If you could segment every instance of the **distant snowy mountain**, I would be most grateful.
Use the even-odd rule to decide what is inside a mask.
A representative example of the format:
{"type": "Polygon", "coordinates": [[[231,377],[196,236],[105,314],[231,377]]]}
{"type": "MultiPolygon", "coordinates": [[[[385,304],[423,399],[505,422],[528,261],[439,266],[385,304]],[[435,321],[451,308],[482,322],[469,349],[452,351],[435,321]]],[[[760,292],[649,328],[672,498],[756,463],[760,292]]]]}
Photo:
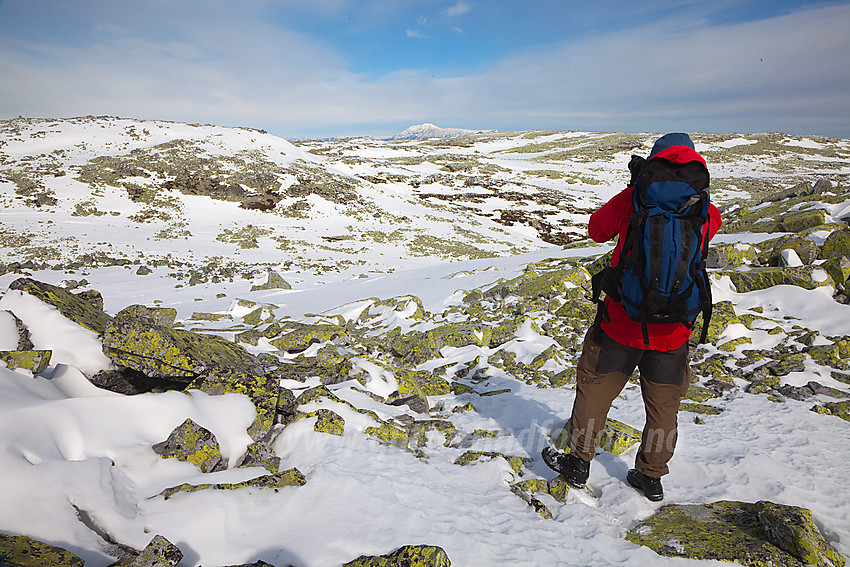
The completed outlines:
{"type": "Polygon", "coordinates": [[[477,134],[490,133],[496,130],[475,130],[459,128],[442,128],[430,123],[425,123],[411,126],[400,133],[388,139],[391,140],[412,140],[434,138],[451,138],[477,134]]]}

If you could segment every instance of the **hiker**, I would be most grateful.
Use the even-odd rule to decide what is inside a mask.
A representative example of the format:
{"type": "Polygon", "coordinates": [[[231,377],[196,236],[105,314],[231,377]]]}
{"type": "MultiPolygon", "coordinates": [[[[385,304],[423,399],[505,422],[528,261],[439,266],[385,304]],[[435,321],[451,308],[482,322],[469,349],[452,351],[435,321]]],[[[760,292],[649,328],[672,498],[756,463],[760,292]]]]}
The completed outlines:
{"type": "MultiPolygon", "coordinates": [[[[591,216],[588,226],[589,236],[596,242],[605,242],[617,236],[618,240],[605,275],[601,277],[606,296],[599,304],[596,320],[586,334],[577,369],[577,385],[571,420],[571,433],[566,454],[547,446],[543,451],[543,460],[575,487],[583,488],[588,478],[590,465],[612,402],[620,394],[636,367],[640,372],[640,385],[645,407],[646,421],[633,469],[628,470],[627,481],[652,501],[663,500],[661,477],[669,472],[668,463],[673,455],[677,437],[677,414],[680,400],[688,390],[690,378],[688,343],[697,311],[703,310],[704,324],[702,339],[710,316],[711,298],[704,263],[707,243],[718,231],[722,223],[718,209],[708,202],[708,172],[704,159],[696,152],[689,136],[683,133],[669,133],[656,141],[647,160],[634,155],[629,165],[633,175],[628,187],[612,198],[591,216]],[[635,222],[637,187],[650,187],[659,177],[666,180],[654,188],[685,188],[691,192],[690,200],[684,206],[702,207],[702,217],[695,222],[688,222],[701,245],[696,261],[704,277],[693,296],[704,295],[701,305],[689,310],[685,322],[652,322],[652,313],[644,317],[634,314],[641,310],[626,292],[625,281],[617,288],[628,253],[620,263],[630,224],[635,222]],[[692,187],[680,184],[682,180],[699,179],[692,187]]],[[[675,238],[670,231],[662,232],[665,239],[675,238]]],[[[594,291],[597,300],[601,293],[594,291]]]]}

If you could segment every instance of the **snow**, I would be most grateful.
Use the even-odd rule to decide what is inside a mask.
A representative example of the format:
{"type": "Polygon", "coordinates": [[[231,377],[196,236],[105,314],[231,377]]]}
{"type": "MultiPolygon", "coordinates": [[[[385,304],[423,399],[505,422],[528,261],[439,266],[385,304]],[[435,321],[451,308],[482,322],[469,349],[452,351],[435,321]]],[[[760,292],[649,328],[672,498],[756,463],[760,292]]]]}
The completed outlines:
{"type": "MultiPolygon", "coordinates": [[[[683,560],[662,557],[623,540],[626,531],[667,503],[708,503],[720,499],[766,500],[809,508],[841,554],[850,557],[850,450],[847,421],[809,411],[814,401],[774,403],[767,397],[737,391],[711,402],[725,410],[699,426],[688,413],[681,414],[679,440],[662,503],[650,503],[623,481],[636,450],[618,456],[600,451],[593,463],[589,483],[600,496],[594,503],[572,494],[564,505],[542,496],[556,517],[545,521],[507,488],[519,479],[502,458],[462,467],[453,464],[458,451],[429,442],[422,458],[362,434],[373,422],[344,404],[322,400],[305,409],[331,408],[346,419],[346,432],[340,437],[313,432],[313,419],[303,419],[282,429],[273,446],[284,470],[296,466],[308,479],[306,486],[269,489],[211,490],[157,497],[164,488],[184,483],[238,483],[267,473],[264,469],[232,466],[251,441],[246,432],[256,413],[247,396],[171,392],[124,396],[94,387],[84,376],[109,367],[96,334],[64,319],[57,310],[17,291],[8,291],[0,299],[0,350],[17,342],[11,310],[25,322],[36,348],[53,350],[50,368],[41,375],[0,368],[0,532],[26,535],[62,546],[84,558],[88,567],[107,566],[115,560],[103,539],[79,520],[81,510],[116,541],[142,549],[156,533],[164,535],[185,553],[181,567],[238,564],[263,560],[278,566],[320,567],[338,565],[364,554],[386,554],[404,544],[442,545],[455,566],[504,565],[533,567],[683,565],[683,560]],[[203,475],[193,464],[158,457],[151,449],[188,417],[214,433],[231,465],[225,471],[203,475]]],[[[251,310],[236,299],[247,298],[295,319],[318,313],[354,320],[367,312],[377,323],[401,322],[415,306],[398,311],[375,305],[375,300],[416,295],[432,314],[458,303],[466,291],[520,275],[528,264],[543,259],[604,253],[608,247],[577,249],[545,246],[515,255],[459,262],[428,258],[398,258],[397,268],[359,278],[351,272],[319,276],[305,271],[289,274],[295,289],[250,292],[250,280],[176,287],[160,267],[142,281],[128,268],[117,266],[89,270],[84,277],[103,294],[109,314],[136,303],[174,307],[183,321],[196,310],[242,316],[251,310]]],[[[531,457],[526,478],[554,476],[537,457],[570,415],[575,390],[568,388],[537,388],[499,372],[489,378],[488,389],[507,389],[507,394],[475,398],[476,412],[450,414],[459,430],[499,429],[499,436],[478,440],[473,448],[531,457]]],[[[715,301],[730,300],[739,314],[756,310],[770,321],[729,327],[722,340],[748,336],[754,348],[771,348],[779,339],[767,330],[800,325],[827,335],[850,335],[850,306],[835,303],[830,287],[806,290],[788,285],[739,294],[727,279],[712,281],[715,301]]],[[[148,226],[131,233],[101,225],[96,239],[147,250],[157,247],[181,257],[211,255],[252,257],[252,250],[234,251],[210,237],[208,243],[150,239],[148,226]]],[[[383,416],[402,409],[378,403],[353,386],[385,397],[398,387],[391,373],[364,358],[351,360],[365,383],[351,381],[331,386],[338,398],[383,416]]],[[[196,197],[184,197],[194,233],[226,211],[226,222],[261,224],[258,214],[196,197]]],[[[526,363],[555,342],[536,331],[528,318],[507,348],[526,363]]],[[[216,128],[129,121],[125,125],[151,130],[146,145],[190,135],[206,139],[216,128]]],[[[47,123],[40,128],[61,128],[68,139],[86,138],[90,155],[119,150],[110,135],[79,125],[47,123]]],[[[641,428],[644,410],[639,388],[629,386],[615,402],[610,417],[641,428]]],[[[279,159],[320,159],[283,142],[255,132],[227,134],[287,153],[279,159]]],[[[812,380],[847,390],[821,367],[811,364],[785,380],[798,386],[812,380]]],[[[492,352],[487,348],[442,349],[439,364],[464,363],[492,352]]],[[[776,235],[720,235],[717,241],[753,243],[776,235]]],[[[388,265],[377,247],[358,253],[368,265],[388,265]]],[[[429,400],[448,412],[462,401],[450,394],[429,400]]],[[[605,197],[611,186],[590,187],[587,202],[605,197]]],[[[297,394],[320,382],[283,382],[297,394]]],[[[38,273],[36,279],[53,277],[56,282],[81,275],[38,273]]],[[[66,225],[68,235],[93,230],[91,225],[66,225]]],[[[278,266],[288,259],[282,251],[263,260],[278,266]]],[[[500,139],[489,143],[489,151],[517,146],[500,139]]],[[[33,151],[15,142],[3,150],[23,154],[33,151]]],[[[847,202],[829,211],[835,218],[847,214],[847,202]]],[[[717,145],[728,147],[753,141],[734,138],[717,145]]],[[[688,566],[715,565],[707,561],[687,561],[688,566]]],[[[36,152],[50,152],[48,141],[36,152]]],[[[105,192],[106,210],[114,208],[105,192]]],[[[444,231],[436,222],[427,230],[444,231]]]]}

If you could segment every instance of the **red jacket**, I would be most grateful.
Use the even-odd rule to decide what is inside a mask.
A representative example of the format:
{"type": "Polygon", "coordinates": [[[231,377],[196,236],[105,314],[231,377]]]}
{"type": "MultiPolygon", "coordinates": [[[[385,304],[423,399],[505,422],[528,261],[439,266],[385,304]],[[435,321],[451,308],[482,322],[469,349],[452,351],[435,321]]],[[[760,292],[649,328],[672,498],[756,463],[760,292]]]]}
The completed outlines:
{"type": "MultiPolygon", "coordinates": [[[[603,319],[601,325],[604,332],[615,341],[621,344],[642,349],[664,351],[678,349],[689,339],[692,329],[681,323],[659,324],[648,324],[649,346],[644,344],[641,324],[631,319],[621,304],[606,296],[605,305],[609,319],[603,319]]],[[[633,187],[628,187],[613,197],[590,217],[588,232],[591,239],[602,244],[618,235],[618,243],[612,255],[611,264],[616,265],[628,229],[630,216],[635,212],[633,201],[633,187]]],[[[655,155],[679,163],[697,160],[706,163],[696,151],[684,146],[673,146],[655,155]]],[[[709,220],[706,224],[707,237],[710,241],[722,225],[720,211],[712,204],[709,208],[709,220]]]]}

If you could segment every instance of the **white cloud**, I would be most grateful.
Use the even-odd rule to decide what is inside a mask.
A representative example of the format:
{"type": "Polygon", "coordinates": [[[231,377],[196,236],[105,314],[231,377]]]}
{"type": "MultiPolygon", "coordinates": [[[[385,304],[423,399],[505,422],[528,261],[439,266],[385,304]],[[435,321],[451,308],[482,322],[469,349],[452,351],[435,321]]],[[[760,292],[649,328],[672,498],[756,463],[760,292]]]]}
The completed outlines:
{"type": "Polygon", "coordinates": [[[456,4],[446,9],[446,15],[449,17],[456,17],[462,15],[471,11],[471,6],[466,2],[461,0],[456,4]]]}
{"type": "Polygon", "coordinates": [[[426,38],[427,36],[421,32],[417,30],[411,29],[407,29],[406,32],[406,36],[412,38],[426,38]]]}

